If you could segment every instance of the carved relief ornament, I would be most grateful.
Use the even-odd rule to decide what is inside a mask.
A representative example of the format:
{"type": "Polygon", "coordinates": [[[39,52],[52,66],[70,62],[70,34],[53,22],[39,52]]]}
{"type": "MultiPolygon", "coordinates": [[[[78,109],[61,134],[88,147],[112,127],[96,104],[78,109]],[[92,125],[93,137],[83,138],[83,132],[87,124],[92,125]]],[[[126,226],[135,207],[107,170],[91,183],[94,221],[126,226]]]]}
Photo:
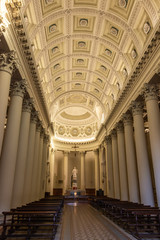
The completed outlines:
{"type": "Polygon", "coordinates": [[[132,101],[131,105],[132,109],[133,116],[134,115],[142,115],[143,113],[143,103],[142,102],[132,101]]]}
{"type": "Polygon", "coordinates": [[[129,113],[125,113],[124,115],[123,113],[123,118],[124,126],[128,125],[132,125],[133,123],[132,115],[129,113]]]}
{"type": "Polygon", "coordinates": [[[0,54],[0,71],[5,71],[9,73],[9,74],[13,74],[11,73],[16,69],[17,65],[15,57],[15,51],[11,51],[7,53],[4,53],[0,54]]]}
{"type": "Polygon", "coordinates": [[[11,96],[18,96],[23,98],[26,91],[26,82],[23,78],[22,80],[16,81],[11,84],[11,96]]]}
{"type": "Polygon", "coordinates": [[[23,106],[22,111],[31,113],[31,111],[33,107],[33,100],[34,99],[25,97],[23,101],[23,106]]]}
{"type": "Polygon", "coordinates": [[[155,84],[151,84],[145,83],[147,84],[144,84],[143,90],[143,94],[146,102],[150,100],[158,100],[158,89],[156,85],[155,84]]]}

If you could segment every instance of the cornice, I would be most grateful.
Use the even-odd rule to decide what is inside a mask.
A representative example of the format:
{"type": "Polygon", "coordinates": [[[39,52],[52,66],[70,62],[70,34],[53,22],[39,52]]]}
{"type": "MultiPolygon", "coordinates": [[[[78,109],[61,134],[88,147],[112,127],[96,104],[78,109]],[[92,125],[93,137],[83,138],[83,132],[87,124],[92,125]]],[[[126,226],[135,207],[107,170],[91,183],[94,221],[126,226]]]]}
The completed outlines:
{"type": "MultiPolygon", "coordinates": [[[[39,80],[39,76],[37,71],[37,67],[35,61],[32,51],[31,45],[26,34],[25,28],[20,14],[20,8],[15,6],[15,8],[12,8],[12,7],[8,2],[7,7],[8,13],[10,21],[10,33],[13,37],[14,45],[18,46],[17,47],[17,53],[16,53],[20,60],[19,66],[20,64],[21,68],[19,68],[19,70],[22,76],[23,76],[25,73],[27,82],[29,82],[29,85],[31,85],[32,93],[35,97],[38,108],[41,109],[42,117],[45,123],[45,125],[48,125],[50,121],[49,118],[46,105],[45,100],[41,86],[39,80]],[[16,14],[13,12],[16,11],[16,14]]],[[[6,38],[9,37],[6,33],[6,38]]]]}
{"type": "Polygon", "coordinates": [[[105,123],[106,126],[109,131],[113,128],[114,124],[119,121],[121,116],[122,116],[122,113],[126,112],[129,108],[131,101],[136,99],[140,93],[140,89],[141,89],[144,83],[149,82],[155,73],[154,69],[158,63],[158,61],[156,61],[160,59],[160,43],[159,38],[160,40],[160,36],[159,27],[155,33],[155,34],[143,55],[137,65],[134,69],[129,79],[123,89],[121,94],[117,100],[108,118],[105,123]]]}

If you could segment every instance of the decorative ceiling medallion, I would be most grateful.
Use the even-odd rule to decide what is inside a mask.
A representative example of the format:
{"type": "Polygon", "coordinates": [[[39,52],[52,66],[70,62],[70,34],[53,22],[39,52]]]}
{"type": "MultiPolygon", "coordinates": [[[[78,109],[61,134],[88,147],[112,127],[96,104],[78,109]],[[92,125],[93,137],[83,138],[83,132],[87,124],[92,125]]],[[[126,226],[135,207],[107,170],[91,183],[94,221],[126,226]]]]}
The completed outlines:
{"type": "Polygon", "coordinates": [[[106,71],[108,69],[103,65],[101,65],[100,68],[102,71],[106,71]]]}
{"type": "Polygon", "coordinates": [[[60,87],[55,91],[58,92],[63,89],[60,87]]]}
{"type": "Polygon", "coordinates": [[[57,25],[55,24],[53,24],[49,26],[49,32],[51,33],[56,31],[57,29],[57,25]]]}
{"type": "Polygon", "coordinates": [[[81,18],[79,22],[80,26],[86,27],[87,25],[88,27],[88,19],[86,19],[82,18],[82,20],[81,18]]]}
{"type": "Polygon", "coordinates": [[[81,72],[77,72],[76,75],[77,77],[81,77],[82,75],[82,73],[81,72]]]}
{"type": "Polygon", "coordinates": [[[93,90],[97,93],[99,93],[99,90],[96,88],[93,90]]]}
{"type": "Polygon", "coordinates": [[[65,128],[63,126],[59,126],[58,131],[59,134],[62,135],[65,133],[65,128]]]}
{"type": "Polygon", "coordinates": [[[111,27],[110,32],[112,35],[117,36],[119,31],[117,28],[113,27],[111,27]]]}
{"type": "Polygon", "coordinates": [[[56,70],[60,69],[60,64],[59,63],[53,66],[55,67],[52,67],[56,70]]]}
{"type": "Polygon", "coordinates": [[[75,85],[79,87],[80,86],[82,85],[79,83],[75,83],[75,85]]]}
{"type": "Polygon", "coordinates": [[[118,81],[116,84],[119,90],[120,90],[120,83],[118,81]]]}
{"type": "Polygon", "coordinates": [[[132,58],[135,59],[137,57],[137,53],[135,49],[133,49],[131,53],[132,58]]]}
{"type": "Polygon", "coordinates": [[[78,43],[78,47],[81,48],[85,48],[86,47],[86,43],[83,41],[79,41],[78,43]]]}
{"type": "Polygon", "coordinates": [[[57,77],[55,80],[56,82],[62,79],[60,78],[62,77],[57,77]]]}
{"type": "Polygon", "coordinates": [[[124,76],[127,76],[128,75],[127,70],[126,68],[123,68],[123,72],[122,70],[124,76]]]}
{"type": "Polygon", "coordinates": [[[103,81],[99,78],[96,79],[101,83],[103,83],[103,81]]]}
{"type": "Polygon", "coordinates": [[[55,2],[55,0],[45,0],[46,4],[50,4],[55,2]]]}
{"type": "Polygon", "coordinates": [[[119,6],[123,8],[126,8],[128,3],[128,0],[119,0],[119,6]]]}
{"type": "Polygon", "coordinates": [[[84,60],[82,59],[77,59],[77,63],[80,64],[84,64],[84,60]]]}
{"type": "Polygon", "coordinates": [[[52,48],[52,53],[55,54],[55,53],[59,52],[59,48],[56,46],[57,47],[52,48]]]}
{"type": "Polygon", "coordinates": [[[92,128],[90,127],[86,127],[85,130],[85,134],[88,136],[92,134],[92,128]]]}
{"type": "Polygon", "coordinates": [[[78,128],[72,128],[70,133],[71,133],[72,136],[77,137],[79,135],[79,131],[78,128]]]}
{"type": "Polygon", "coordinates": [[[112,56],[112,51],[108,49],[105,49],[105,52],[107,56],[112,56]]]}
{"type": "Polygon", "coordinates": [[[148,23],[150,22],[145,22],[143,28],[144,33],[147,34],[150,32],[151,28],[150,24],[148,23]]]}

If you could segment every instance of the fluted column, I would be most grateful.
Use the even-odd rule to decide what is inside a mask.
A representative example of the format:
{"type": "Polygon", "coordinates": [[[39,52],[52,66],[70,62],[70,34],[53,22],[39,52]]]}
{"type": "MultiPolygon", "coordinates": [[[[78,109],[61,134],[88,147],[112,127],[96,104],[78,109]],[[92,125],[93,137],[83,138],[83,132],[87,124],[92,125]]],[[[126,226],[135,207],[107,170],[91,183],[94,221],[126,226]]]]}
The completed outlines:
{"type": "Polygon", "coordinates": [[[107,154],[106,155],[107,160],[106,163],[107,181],[107,196],[110,197],[114,198],[115,197],[114,190],[114,184],[113,171],[113,167],[112,152],[112,143],[111,138],[112,137],[108,136],[106,138],[106,145],[107,143],[106,150],[107,154]]]}
{"type": "Polygon", "coordinates": [[[50,195],[53,195],[54,181],[54,164],[55,162],[54,157],[54,153],[55,153],[53,148],[52,147],[51,152],[50,167],[50,195]]]}
{"type": "Polygon", "coordinates": [[[123,117],[124,123],[125,141],[126,151],[127,169],[128,177],[129,195],[129,200],[133,202],[140,202],[139,197],[139,188],[138,179],[137,168],[136,157],[133,132],[133,127],[132,116],[129,114],[124,114],[123,117]]]}
{"type": "Polygon", "coordinates": [[[22,200],[23,204],[26,204],[30,202],[31,187],[32,183],[32,172],[34,157],[33,159],[34,154],[35,138],[36,128],[36,124],[38,120],[38,112],[33,109],[31,113],[31,119],[29,131],[28,145],[27,156],[27,161],[25,174],[24,187],[23,192],[23,196],[22,200]]]}
{"type": "Polygon", "coordinates": [[[95,164],[95,186],[96,190],[99,190],[100,186],[100,182],[98,181],[100,181],[99,176],[99,152],[97,148],[96,150],[94,150],[95,164]]]}
{"type": "Polygon", "coordinates": [[[3,141],[4,129],[6,114],[7,109],[9,92],[10,84],[12,73],[16,66],[15,57],[15,53],[14,51],[10,51],[12,52],[0,54],[0,157],[1,155],[2,143],[3,141]]]}
{"type": "Polygon", "coordinates": [[[151,150],[153,165],[155,181],[157,196],[158,205],[160,208],[160,119],[158,101],[157,94],[157,90],[155,85],[152,85],[146,84],[144,89],[144,93],[147,110],[148,121],[149,125],[149,134],[150,138],[151,150]]]}
{"type": "Polygon", "coordinates": [[[113,170],[114,184],[115,198],[120,199],[120,184],[119,169],[119,164],[118,153],[117,138],[117,134],[115,129],[113,129],[111,134],[112,140],[112,152],[113,166],[113,170]]]}
{"type": "Polygon", "coordinates": [[[39,150],[38,165],[38,170],[37,181],[36,194],[37,198],[35,199],[39,200],[41,196],[40,197],[40,192],[41,176],[42,167],[43,153],[43,146],[44,134],[44,130],[42,126],[40,134],[40,145],[39,150]]]}
{"type": "Polygon", "coordinates": [[[118,149],[119,167],[120,180],[120,184],[121,194],[120,196],[122,201],[127,201],[128,199],[128,182],[127,173],[126,158],[125,147],[124,130],[123,123],[121,122],[119,122],[116,127],[117,131],[117,135],[118,149]]]}
{"type": "Polygon", "coordinates": [[[69,152],[64,152],[64,181],[63,190],[63,194],[66,194],[66,192],[68,188],[68,160],[69,152]]]}
{"type": "Polygon", "coordinates": [[[85,152],[81,152],[80,155],[81,153],[81,190],[85,190],[85,152]]]}
{"type": "Polygon", "coordinates": [[[0,212],[2,211],[9,210],[11,205],[12,196],[12,192],[14,179],[15,170],[17,154],[19,135],[21,117],[22,107],[23,98],[25,90],[25,82],[26,81],[23,80],[15,82],[12,86],[11,99],[11,100],[9,108],[7,126],[5,135],[3,145],[0,163],[0,212]]]}
{"type": "Polygon", "coordinates": [[[137,158],[137,162],[139,179],[140,191],[141,203],[148,205],[154,206],[154,201],[152,183],[149,162],[147,150],[147,146],[146,141],[144,128],[143,113],[143,106],[141,102],[132,102],[132,110],[134,122],[135,138],[136,152],[137,158]]]}
{"type": "Polygon", "coordinates": [[[30,126],[30,118],[32,107],[32,100],[27,98],[24,98],[23,102],[23,106],[21,120],[20,130],[18,148],[17,155],[17,159],[16,163],[14,181],[12,199],[12,208],[18,207],[22,205],[22,200],[24,184],[24,180],[26,168],[27,151],[28,147],[29,128],[30,126]]]}
{"type": "Polygon", "coordinates": [[[37,122],[36,131],[35,141],[34,154],[33,162],[32,177],[31,193],[31,197],[30,199],[31,201],[35,201],[36,199],[36,192],[38,176],[38,172],[39,158],[40,142],[40,134],[42,126],[41,127],[41,122],[39,121],[37,122]]]}

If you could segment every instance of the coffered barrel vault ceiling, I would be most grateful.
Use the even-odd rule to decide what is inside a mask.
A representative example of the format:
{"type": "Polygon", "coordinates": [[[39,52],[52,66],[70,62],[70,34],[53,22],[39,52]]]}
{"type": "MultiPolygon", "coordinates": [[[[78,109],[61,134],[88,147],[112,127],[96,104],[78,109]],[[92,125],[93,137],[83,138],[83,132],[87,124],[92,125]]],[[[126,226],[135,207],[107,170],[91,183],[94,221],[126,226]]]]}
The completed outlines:
{"type": "Polygon", "coordinates": [[[51,123],[53,121],[55,137],[60,140],[71,141],[75,142],[85,140],[92,140],[96,137],[101,126],[107,119],[119,95],[122,91],[134,68],[137,64],[147,48],[148,44],[152,37],[154,28],[159,24],[159,17],[160,1],[156,0],[151,1],[147,0],[140,1],[136,0],[24,0],[21,10],[27,35],[30,41],[38,70],[42,89],[45,95],[45,100],[48,110],[51,123]]]}

